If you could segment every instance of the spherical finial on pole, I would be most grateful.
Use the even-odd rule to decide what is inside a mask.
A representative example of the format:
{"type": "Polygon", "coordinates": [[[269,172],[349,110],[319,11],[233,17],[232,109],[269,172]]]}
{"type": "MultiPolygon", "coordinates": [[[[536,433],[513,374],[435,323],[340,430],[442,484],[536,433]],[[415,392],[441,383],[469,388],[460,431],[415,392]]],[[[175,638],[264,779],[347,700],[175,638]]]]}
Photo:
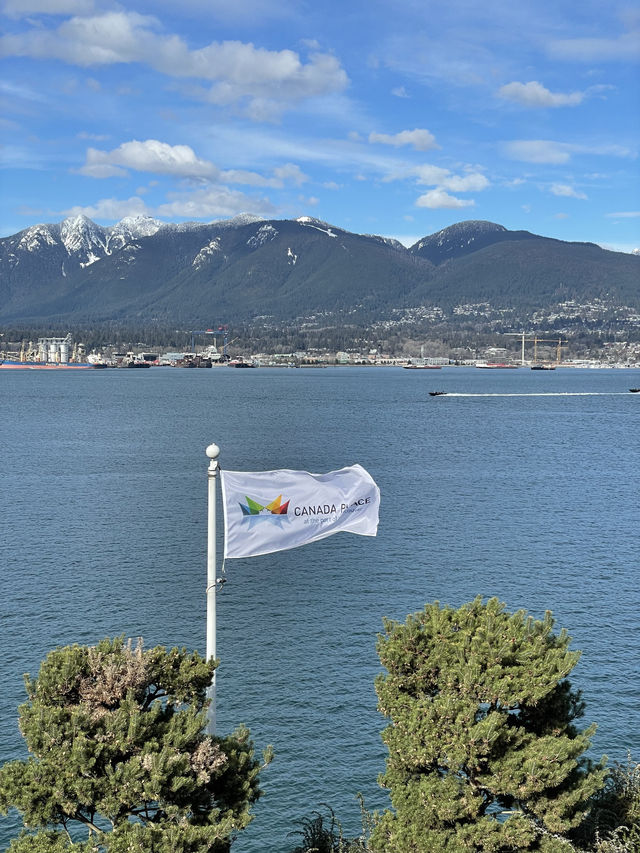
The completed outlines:
{"type": "Polygon", "coordinates": [[[207,447],[205,452],[208,457],[213,460],[217,458],[220,452],[219,448],[214,442],[207,447]]]}

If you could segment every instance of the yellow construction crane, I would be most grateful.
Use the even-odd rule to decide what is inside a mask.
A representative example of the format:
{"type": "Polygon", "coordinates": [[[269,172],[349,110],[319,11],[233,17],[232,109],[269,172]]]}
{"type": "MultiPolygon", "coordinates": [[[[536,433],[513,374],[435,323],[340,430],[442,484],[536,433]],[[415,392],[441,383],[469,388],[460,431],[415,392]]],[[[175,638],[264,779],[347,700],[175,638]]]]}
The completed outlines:
{"type": "Polygon", "coordinates": [[[525,341],[534,343],[534,363],[537,359],[537,342],[545,340],[536,336],[535,333],[533,337],[527,337],[527,335],[532,333],[520,332],[518,333],[505,333],[506,336],[512,336],[521,337],[521,364],[525,366],[525,341]]]}
{"type": "Polygon", "coordinates": [[[512,336],[521,337],[522,342],[521,357],[521,363],[525,365],[525,341],[533,342],[534,346],[534,351],[533,362],[537,364],[537,344],[540,342],[557,342],[556,349],[556,363],[560,364],[561,358],[561,349],[569,342],[561,338],[545,339],[539,337],[535,334],[531,337],[526,337],[526,335],[530,333],[520,332],[516,333],[505,333],[505,336],[512,336]]]}
{"type": "Polygon", "coordinates": [[[560,364],[561,360],[561,351],[564,346],[569,342],[561,338],[555,339],[548,339],[534,338],[534,363],[537,362],[537,344],[539,341],[552,342],[556,342],[556,364],[560,364]]]}
{"type": "Polygon", "coordinates": [[[537,350],[537,346],[538,342],[549,342],[553,339],[545,339],[534,336],[533,343],[534,341],[534,353],[533,360],[534,364],[538,364],[537,350]]]}
{"type": "Polygon", "coordinates": [[[568,344],[568,341],[561,338],[557,339],[556,354],[556,361],[559,365],[561,361],[561,352],[562,348],[568,344]]]}

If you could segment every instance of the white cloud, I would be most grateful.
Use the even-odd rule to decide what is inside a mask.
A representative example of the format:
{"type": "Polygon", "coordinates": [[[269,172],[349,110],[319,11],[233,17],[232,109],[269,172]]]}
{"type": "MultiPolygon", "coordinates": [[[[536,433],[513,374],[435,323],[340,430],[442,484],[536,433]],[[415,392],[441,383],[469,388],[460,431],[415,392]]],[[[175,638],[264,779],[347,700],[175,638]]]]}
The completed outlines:
{"type": "Polygon", "coordinates": [[[640,56],[640,28],[623,34],[616,38],[582,38],[553,40],[549,45],[549,53],[556,58],[588,62],[597,61],[621,61],[638,60],[640,56]]]}
{"type": "Polygon", "coordinates": [[[413,146],[416,150],[423,151],[439,148],[432,133],[425,129],[416,129],[412,130],[405,130],[393,135],[373,132],[369,134],[369,143],[378,143],[397,147],[409,145],[413,146]]]}
{"type": "Polygon", "coordinates": [[[583,200],[587,200],[587,194],[577,190],[569,185],[554,183],[550,189],[551,193],[557,196],[564,197],[569,197],[583,200]]]}
{"type": "Polygon", "coordinates": [[[216,179],[220,172],[214,164],[198,158],[190,147],[185,145],[172,146],[157,140],[133,141],[124,143],[112,151],[103,151],[93,148],[87,149],[86,163],[78,172],[91,177],[100,178],[126,174],[125,169],[184,177],[216,179]]]}
{"type": "Polygon", "coordinates": [[[617,144],[597,145],[591,145],[557,142],[549,140],[515,140],[503,144],[506,155],[513,159],[526,162],[548,164],[563,164],[568,162],[573,154],[580,154],[608,156],[627,158],[634,156],[634,152],[628,148],[617,144]]]}
{"type": "Polygon", "coordinates": [[[220,180],[230,183],[277,188],[283,188],[287,182],[296,186],[300,186],[308,180],[308,176],[295,164],[287,163],[280,167],[274,168],[272,177],[266,177],[255,172],[239,170],[228,170],[220,172],[219,176],[220,180]]]}
{"type": "Polygon", "coordinates": [[[476,201],[460,199],[450,194],[446,191],[461,192],[481,191],[490,186],[489,180],[481,173],[470,169],[464,174],[454,174],[448,169],[430,164],[421,164],[417,166],[399,168],[387,175],[384,181],[403,180],[410,178],[415,178],[418,185],[431,186],[435,188],[420,196],[415,203],[418,207],[439,208],[456,208],[474,206],[476,201]]]}
{"type": "Polygon", "coordinates": [[[505,148],[507,155],[513,159],[531,163],[562,164],[567,163],[570,158],[570,147],[565,144],[546,140],[517,140],[506,143],[505,148]]]}
{"type": "Polygon", "coordinates": [[[67,210],[63,211],[64,215],[69,217],[83,214],[94,220],[113,220],[118,221],[127,216],[132,216],[148,214],[149,212],[143,200],[135,196],[125,200],[120,200],[112,198],[100,200],[96,204],[87,206],[75,206],[67,210]]]}
{"type": "Polygon", "coordinates": [[[452,175],[446,178],[441,182],[441,186],[447,189],[457,192],[463,192],[480,191],[485,189],[489,186],[489,182],[485,175],[475,172],[470,172],[465,175],[452,175]]]}
{"type": "Polygon", "coordinates": [[[281,186],[287,183],[291,183],[299,187],[310,179],[308,177],[296,164],[288,163],[280,167],[277,167],[274,171],[275,178],[280,181],[281,186]]]}
{"type": "Polygon", "coordinates": [[[93,205],[85,206],[76,206],[62,212],[66,216],[73,216],[83,214],[94,220],[118,221],[127,216],[150,215],[168,219],[183,218],[228,218],[243,212],[265,215],[273,214],[275,209],[268,199],[258,199],[252,198],[243,193],[231,190],[225,187],[213,187],[191,193],[176,194],[166,203],[154,208],[148,207],[140,197],[134,197],[124,200],[110,198],[101,200],[93,205]]]}
{"type": "Polygon", "coordinates": [[[258,173],[246,170],[224,170],[219,174],[220,180],[227,183],[251,186],[281,186],[280,182],[274,184],[273,179],[266,178],[258,173]]]}
{"type": "Polygon", "coordinates": [[[87,164],[76,171],[80,174],[97,179],[105,179],[113,177],[124,177],[128,176],[127,170],[111,164],[98,162],[93,159],[92,152],[96,149],[88,149],[87,156],[87,164]]]}
{"type": "Polygon", "coordinates": [[[578,153],[583,153],[635,159],[636,153],[632,149],[616,144],[591,146],[575,145],[571,148],[578,153]]]}
{"type": "Polygon", "coordinates": [[[253,198],[241,192],[230,190],[229,188],[216,186],[204,189],[191,193],[173,194],[168,202],[157,207],[156,215],[169,218],[180,217],[197,219],[204,218],[228,218],[243,212],[252,213],[259,215],[268,215],[275,212],[275,208],[267,198],[253,198]]]}
{"type": "Polygon", "coordinates": [[[56,29],[34,28],[24,33],[7,35],[0,40],[3,52],[9,56],[23,56],[38,59],[51,58],[83,67],[88,67],[121,63],[142,63],[170,77],[200,80],[212,84],[206,95],[210,102],[223,106],[246,100],[248,113],[254,117],[271,116],[277,103],[282,108],[306,99],[340,92],[347,86],[348,78],[337,59],[331,54],[311,53],[306,63],[292,50],[272,51],[237,41],[213,42],[198,50],[190,50],[182,37],[158,33],[159,25],[155,18],[131,12],[117,11],[93,16],[69,18],[56,29]]]}
{"type": "Polygon", "coordinates": [[[441,208],[452,209],[474,206],[475,202],[472,200],[463,200],[450,195],[442,189],[434,189],[419,197],[414,204],[419,207],[424,207],[432,209],[443,209],[441,208]]]}
{"type": "Polygon", "coordinates": [[[479,191],[487,188],[490,184],[486,176],[479,172],[470,170],[461,175],[454,174],[448,169],[430,164],[421,164],[416,166],[398,168],[391,172],[383,179],[387,182],[414,177],[419,185],[439,187],[457,192],[479,191]]]}
{"type": "Polygon", "coordinates": [[[430,164],[422,164],[409,170],[410,174],[415,175],[419,184],[430,185],[434,186],[440,184],[448,178],[451,174],[450,170],[430,164]]]}
{"type": "Polygon", "coordinates": [[[550,107],[575,106],[581,103],[585,97],[585,93],[577,91],[567,94],[552,92],[536,81],[531,81],[526,83],[514,82],[504,85],[499,89],[498,94],[502,98],[514,101],[528,107],[550,107]]]}
{"type": "Polygon", "coordinates": [[[391,94],[397,97],[405,99],[410,97],[405,87],[404,86],[400,86],[392,89],[391,94]]]}
{"type": "Polygon", "coordinates": [[[622,219],[629,218],[636,218],[640,217],[640,211],[625,211],[623,212],[608,213],[604,215],[608,218],[622,219]]]}

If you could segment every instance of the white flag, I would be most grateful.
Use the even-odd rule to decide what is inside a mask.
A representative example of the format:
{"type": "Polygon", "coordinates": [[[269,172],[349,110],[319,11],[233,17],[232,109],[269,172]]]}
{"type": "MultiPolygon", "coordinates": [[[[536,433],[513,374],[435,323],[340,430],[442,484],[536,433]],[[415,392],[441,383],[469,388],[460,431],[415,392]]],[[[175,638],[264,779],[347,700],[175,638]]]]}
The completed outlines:
{"type": "Polygon", "coordinates": [[[342,531],[371,536],[377,533],[380,495],[379,488],[366,470],[358,464],[324,474],[312,474],[304,471],[282,470],[259,472],[245,472],[221,471],[225,534],[224,553],[225,558],[249,557],[289,549],[321,539],[342,531]]]}

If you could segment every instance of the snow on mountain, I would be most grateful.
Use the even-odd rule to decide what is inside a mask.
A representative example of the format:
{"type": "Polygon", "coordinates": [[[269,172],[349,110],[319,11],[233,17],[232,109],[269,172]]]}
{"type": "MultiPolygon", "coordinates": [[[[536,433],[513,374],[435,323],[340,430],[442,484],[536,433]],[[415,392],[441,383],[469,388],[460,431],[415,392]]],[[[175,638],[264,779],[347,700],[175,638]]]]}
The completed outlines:
{"type": "Polygon", "coordinates": [[[195,269],[199,269],[206,264],[209,259],[217,253],[221,251],[220,241],[220,237],[215,237],[202,247],[193,260],[192,265],[195,269]]]}
{"type": "Polygon", "coordinates": [[[60,226],[60,239],[68,254],[77,258],[81,266],[88,266],[103,257],[107,252],[107,234],[105,229],[81,214],[64,220],[60,226]]]}
{"type": "Polygon", "coordinates": [[[406,247],[398,240],[394,238],[390,238],[372,234],[366,234],[365,236],[372,239],[396,249],[402,250],[406,250],[406,247]]]}
{"type": "Polygon", "coordinates": [[[337,237],[337,234],[333,232],[334,227],[323,221],[307,216],[301,216],[294,221],[304,226],[314,228],[325,233],[331,237],[337,237]]]}
{"type": "Polygon", "coordinates": [[[210,223],[219,227],[231,228],[235,227],[239,227],[265,221],[263,217],[248,213],[241,213],[230,219],[214,221],[210,223]]]}
{"type": "Polygon", "coordinates": [[[128,240],[143,237],[152,236],[163,226],[162,222],[149,216],[140,215],[132,217],[126,217],[116,224],[106,229],[112,237],[120,234],[128,240]]]}
{"type": "Polygon", "coordinates": [[[43,224],[39,224],[31,227],[20,233],[15,248],[25,251],[31,252],[36,251],[42,248],[46,245],[55,245],[57,241],[53,231],[53,226],[43,224]]]}
{"type": "Polygon", "coordinates": [[[254,249],[255,249],[269,241],[275,239],[278,235],[278,230],[269,224],[264,224],[258,229],[254,235],[247,240],[247,245],[254,249]]]}
{"type": "Polygon", "coordinates": [[[149,217],[129,217],[110,227],[100,226],[83,216],[70,217],[59,224],[41,224],[0,240],[0,314],[6,322],[64,317],[75,322],[142,321],[202,324],[214,309],[239,321],[257,316],[299,317],[319,311],[388,311],[401,305],[434,305],[446,313],[457,305],[486,301],[488,291],[495,296],[497,307],[529,312],[573,298],[586,300],[607,291],[611,305],[637,306],[638,257],[603,251],[595,246],[544,238],[484,221],[463,222],[421,239],[410,250],[385,237],[355,234],[309,216],[294,220],[267,220],[245,215],[218,224],[204,223],[163,224],[149,217]]]}
{"type": "Polygon", "coordinates": [[[175,223],[161,223],[161,230],[172,231],[176,233],[184,233],[197,231],[207,227],[205,223],[194,221],[187,221],[189,222],[175,223]]]}
{"type": "Polygon", "coordinates": [[[500,242],[533,239],[534,235],[524,231],[510,231],[503,226],[492,222],[481,220],[469,220],[450,226],[420,240],[410,248],[411,253],[426,259],[437,265],[478,251],[500,242]]]}
{"type": "Polygon", "coordinates": [[[113,226],[105,228],[106,241],[105,246],[105,254],[110,254],[141,238],[152,236],[163,227],[163,223],[149,216],[140,215],[132,217],[126,217],[113,226]]]}
{"type": "Polygon", "coordinates": [[[417,243],[415,248],[419,250],[434,244],[443,247],[449,245],[468,246],[477,241],[480,237],[507,232],[505,227],[488,221],[478,220],[469,220],[445,228],[425,238],[417,243]]]}

